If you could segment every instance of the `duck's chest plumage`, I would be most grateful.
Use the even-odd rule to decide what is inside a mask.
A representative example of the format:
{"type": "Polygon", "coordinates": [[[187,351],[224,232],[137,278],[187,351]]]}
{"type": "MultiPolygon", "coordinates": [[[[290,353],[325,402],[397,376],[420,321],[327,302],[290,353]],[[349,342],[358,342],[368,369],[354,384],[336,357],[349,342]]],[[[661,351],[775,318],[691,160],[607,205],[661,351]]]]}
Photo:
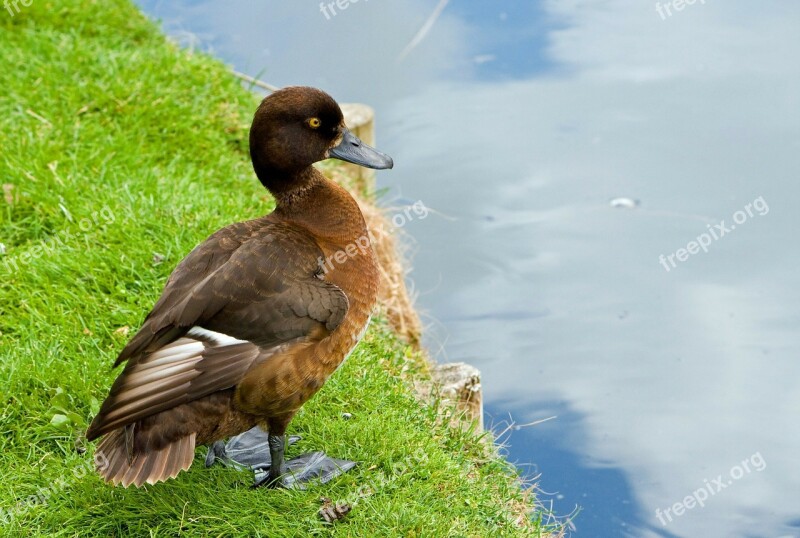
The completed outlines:
{"type": "Polygon", "coordinates": [[[277,413],[292,413],[319,390],[331,374],[338,369],[359,342],[367,327],[377,299],[380,276],[379,268],[362,215],[355,201],[337,185],[329,183],[313,198],[298,201],[296,210],[284,216],[278,209],[276,217],[294,229],[300,230],[315,246],[314,281],[337,292],[316,298],[301,293],[302,313],[314,316],[331,308],[343,312],[343,317],[329,318],[330,322],[318,325],[306,335],[278,353],[267,355],[245,377],[237,388],[237,407],[250,413],[267,416],[277,413]],[[341,294],[341,305],[326,304],[341,294]],[[315,203],[315,199],[325,198],[326,204],[315,203]]]}
{"type": "Polygon", "coordinates": [[[314,360],[322,369],[322,377],[327,377],[337,368],[352,350],[364,334],[377,299],[380,277],[378,263],[363,216],[357,203],[347,191],[333,182],[326,180],[305,195],[285,202],[284,209],[275,211],[306,231],[319,248],[317,277],[341,290],[347,298],[347,311],[342,322],[315,346],[314,360]]]}
{"type": "MultiPolygon", "coordinates": [[[[360,237],[353,242],[343,245],[325,245],[325,259],[334,262],[325,264],[321,277],[343,290],[348,299],[348,311],[340,326],[320,343],[320,360],[329,364],[330,374],[342,364],[363,337],[368,327],[377,298],[380,276],[377,260],[367,239],[362,242],[360,237]],[[356,240],[359,246],[354,248],[356,240]]],[[[364,238],[369,239],[365,233],[364,238]]]]}

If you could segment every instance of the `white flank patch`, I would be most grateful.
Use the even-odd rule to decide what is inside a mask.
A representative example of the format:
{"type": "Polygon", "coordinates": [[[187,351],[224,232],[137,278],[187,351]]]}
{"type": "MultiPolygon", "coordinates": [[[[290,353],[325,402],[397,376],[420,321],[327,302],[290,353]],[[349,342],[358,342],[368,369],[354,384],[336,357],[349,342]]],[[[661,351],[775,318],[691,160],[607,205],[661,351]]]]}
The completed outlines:
{"type": "Polygon", "coordinates": [[[218,346],[225,346],[237,344],[248,343],[247,341],[240,340],[225,334],[205,329],[201,327],[195,326],[188,331],[187,335],[191,337],[194,336],[194,337],[210,339],[218,346]]]}
{"type": "Polygon", "coordinates": [[[219,347],[247,343],[222,333],[212,331],[199,327],[192,327],[185,336],[152,353],[145,362],[137,364],[134,371],[152,370],[157,368],[165,373],[169,367],[180,364],[195,363],[201,360],[203,352],[208,344],[219,347]]]}

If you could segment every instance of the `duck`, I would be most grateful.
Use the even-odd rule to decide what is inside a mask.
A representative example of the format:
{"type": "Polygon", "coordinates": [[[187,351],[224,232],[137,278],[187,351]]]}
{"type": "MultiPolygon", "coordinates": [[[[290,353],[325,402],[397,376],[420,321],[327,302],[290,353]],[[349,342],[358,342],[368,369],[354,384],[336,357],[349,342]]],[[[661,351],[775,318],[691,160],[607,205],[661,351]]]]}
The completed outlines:
{"type": "Polygon", "coordinates": [[[267,435],[270,462],[267,484],[275,488],[286,484],[286,431],[297,411],[318,391],[349,355],[366,331],[377,297],[380,272],[360,206],[348,192],[312,165],[330,157],[378,170],[393,168],[392,158],[359,140],[345,125],[341,108],[331,96],[318,89],[293,85],[267,95],[256,109],[249,135],[250,155],[255,175],[276,201],[272,213],[221,228],[192,250],[172,271],[159,298],[137,332],[118,355],[114,367],[125,364],[85,434],[89,441],[101,438],[94,455],[98,472],[108,484],[138,487],[171,479],[192,465],[196,447],[213,444],[258,427],[267,435]]]}

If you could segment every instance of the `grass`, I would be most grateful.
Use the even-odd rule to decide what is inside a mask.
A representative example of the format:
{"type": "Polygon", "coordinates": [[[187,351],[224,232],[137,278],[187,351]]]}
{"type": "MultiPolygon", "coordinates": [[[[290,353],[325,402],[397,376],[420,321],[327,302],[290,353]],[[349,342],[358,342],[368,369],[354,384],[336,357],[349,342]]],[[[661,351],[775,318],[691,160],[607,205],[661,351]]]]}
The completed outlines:
{"type": "Polygon", "coordinates": [[[175,480],[137,490],[107,487],[92,470],[93,446],[86,444],[82,434],[116,374],[109,367],[156,299],[170,271],[187,252],[220,226],[269,212],[273,202],[254,177],[247,154],[247,129],[257,101],[217,60],[178,50],[127,1],[35,1],[14,16],[0,12],[0,176],[3,186],[0,215],[0,393],[5,401],[0,412],[0,536],[533,536],[546,534],[512,468],[474,435],[442,425],[437,407],[420,405],[409,388],[409,379],[424,374],[421,360],[399,342],[382,321],[374,323],[361,347],[293,421],[289,432],[304,436],[288,456],[317,449],[361,463],[345,476],[303,492],[248,489],[250,475],[226,468],[203,469],[201,448],[192,469],[175,480]],[[352,513],[331,525],[317,517],[321,495],[353,504],[352,513]]]}

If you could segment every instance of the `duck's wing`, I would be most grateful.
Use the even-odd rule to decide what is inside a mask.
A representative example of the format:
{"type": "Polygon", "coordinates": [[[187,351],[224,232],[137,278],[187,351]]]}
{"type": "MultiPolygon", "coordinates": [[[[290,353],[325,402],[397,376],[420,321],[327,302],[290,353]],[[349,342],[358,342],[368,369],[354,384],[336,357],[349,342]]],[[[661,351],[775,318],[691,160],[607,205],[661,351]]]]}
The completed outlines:
{"type": "Polygon", "coordinates": [[[348,309],[348,299],[340,288],[319,278],[322,252],[314,240],[302,230],[281,223],[265,223],[257,232],[238,236],[238,246],[225,253],[212,242],[217,261],[211,257],[207,268],[203,268],[204,243],[182,262],[170,279],[163,295],[147,318],[142,328],[121,353],[118,362],[129,359],[124,371],[120,374],[87,433],[89,439],[165,410],[235,386],[254,364],[283,351],[293,344],[323,337],[340,324],[348,309]]]}
{"type": "Polygon", "coordinates": [[[188,327],[162,327],[159,332],[156,327],[160,317],[194,290],[198,285],[228,262],[230,258],[263,225],[257,219],[230,225],[217,231],[196,247],[179,263],[168,278],[160,297],[146,317],[140,330],[129,342],[116,359],[115,367],[128,360],[135,361],[144,356],[177,339],[188,331],[188,327]]]}

